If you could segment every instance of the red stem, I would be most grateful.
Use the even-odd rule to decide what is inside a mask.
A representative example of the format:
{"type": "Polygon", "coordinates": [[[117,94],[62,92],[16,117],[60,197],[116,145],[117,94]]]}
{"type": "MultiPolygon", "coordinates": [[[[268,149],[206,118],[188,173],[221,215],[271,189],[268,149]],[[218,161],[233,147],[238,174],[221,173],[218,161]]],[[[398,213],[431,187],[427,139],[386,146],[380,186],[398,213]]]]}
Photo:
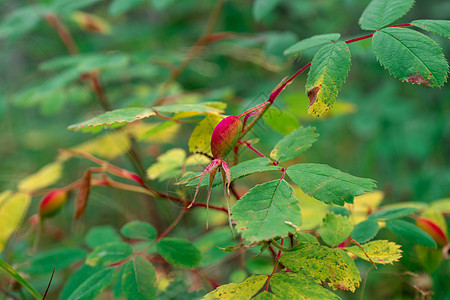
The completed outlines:
{"type": "MultiPolygon", "coordinates": [[[[278,252],[277,256],[275,258],[275,264],[272,272],[269,276],[267,282],[266,281],[265,291],[268,291],[270,281],[272,277],[275,273],[277,269],[279,263],[279,259],[281,256],[281,248],[278,252]]],[[[284,238],[281,238],[280,243],[281,246],[283,246],[284,238]]]]}
{"type": "Polygon", "coordinates": [[[263,154],[257,150],[252,146],[251,145],[249,142],[245,141],[238,141],[237,143],[241,145],[244,145],[245,146],[254,152],[261,157],[265,158],[264,154],[263,154]]]}

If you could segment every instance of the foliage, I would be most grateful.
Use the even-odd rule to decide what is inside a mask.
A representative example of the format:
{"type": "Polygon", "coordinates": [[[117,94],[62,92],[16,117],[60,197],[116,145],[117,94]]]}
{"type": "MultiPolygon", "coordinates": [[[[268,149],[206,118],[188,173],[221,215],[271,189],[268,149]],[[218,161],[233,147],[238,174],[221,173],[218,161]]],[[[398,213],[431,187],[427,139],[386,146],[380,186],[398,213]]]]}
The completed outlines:
{"type": "Polygon", "coordinates": [[[0,290],[12,298],[23,297],[22,286],[37,299],[44,297],[64,299],[95,299],[103,293],[114,299],[343,299],[363,298],[366,287],[382,299],[406,296],[394,289],[379,295],[384,279],[379,274],[412,274],[426,271],[434,281],[434,292],[411,282],[406,297],[415,294],[445,296],[439,285],[448,278],[443,250],[448,249],[449,198],[428,204],[436,198],[449,197],[446,142],[448,101],[444,102],[449,67],[444,55],[450,35],[449,22],[427,7],[409,23],[393,24],[413,7],[414,0],[372,0],[365,9],[357,0],[338,4],[308,1],[255,0],[250,3],[223,0],[209,1],[48,0],[20,5],[4,0],[12,7],[0,24],[0,40],[7,46],[0,56],[19,65],[3,81],[0,111],[7,134],[1,137],[0,153],[11,154],[11,159],[1,160],[0,168],[21,172],[0,182],[0,252],[0,290]],[[422,159],[432,156],[432,163],[407,179],[396,178],[395,173],[422,164],[422,159]],[[337,31],[352,32],[358,9],[359,26],[372,33],[345,40],[337,31]],[[303,57],[310,61],[290,76],[284,77],[303,57]],[[297,82],[309,67],[304,92],[298,90],[297,82]],[[402,180],[411,180],[412,189],[401,190],[402,180]],[[402,82],[382,81],[388,73],[402,82]],[[298,23],[306,30],[297,39],[298,23]],[[379,63],[368,58],[371,50],[379,63]],[[213,189],[222,185],[223,195],[213,189]],[[429,119],[421,118],[422,109],[429,119]],[[383,74],[380,65],[389,72],[383,74]]]}

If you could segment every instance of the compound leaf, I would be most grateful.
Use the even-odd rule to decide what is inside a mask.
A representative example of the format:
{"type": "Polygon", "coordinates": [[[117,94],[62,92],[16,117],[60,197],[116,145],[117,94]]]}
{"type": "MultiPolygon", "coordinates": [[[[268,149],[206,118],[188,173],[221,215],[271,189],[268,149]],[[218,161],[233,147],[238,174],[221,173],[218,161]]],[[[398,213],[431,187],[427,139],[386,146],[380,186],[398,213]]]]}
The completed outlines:
{"type": "Polygon", "coordinates": [[[156,274],[152,264],[145,259],[141,256],[136,256],[131,260],[126,263],[123,268],[122,283],[122,290],[127,299],[135,300],[148,300],[156,298],[156,290],[155,286],[156,278],[156,274]]]}
{"type": "Polygon", "coordinates": [[[274,180],[263,184],[257,185],[241,198],[231,209],[231,216],[232,220],[236,221],[236,228],[242,235],[245,240],[251,242],[269,240],[278,236],[283,236],[291,232],[295,232],[296,227],[301,225],[301,218],[300,207],[298,201],[293,194],[293,188],[284,180],[274,180]]]}
{"type": "Polygon", "coordinates": [[[358,286],[361,279],[359,272],[355,265],[353,259],[340,249],[331,249],[327,247],[312,243],[308,243],[294,248],[293,251],[287,252],[280,258],[280,262],[291,270],[304,275],[313,279],[318,283],[329,281],[329,285],[334,289],[355,291],[358,286]]]}
{"type": "Polygon", "coordinates": [[[323,222],[320,228],[320,235],[323,241],[327,244],[332,247],[336,246],[343,242],[351,233],[353,228],[353,224],[351,222],[348,217],[343,216],[332,213],[328,213],[323,220],[323,222]]]}
{"type": "Polygon", "coordinates": [[[300,41],[286,49],[284,52],[284,55],[296,54],[300,54],[303,51],[332,42],[336,42],[340,37],[341,35],[338,33],[331,33],[329,34],[317,35],[300,41]]]}
{"type": "Polygon", "coordinates": [[[437,34],[450,39],[450,20],[416,20],[411,22],[412,25],[419,28],[432,33],[437,34]]]}
{"type": "Polygon", "coordinates": [[[296,157],[310,148],[317,139],[319,135],[316,132],[315,127],[300,127],[289,134],[279,141],[271,152],[270,155],[271,158],[280,162],[288,161],[296,157]]]}
{"type": "Polygon", "coordinates": [[[199,250],[195,247],[193,243],[184,239],[178,238],[163,238],[156,244],[158,252],[164,258],[171,264],[178,267],[187,268],[193,268],[199,265],[201,258],[201,254],[199,250]]]}
{"type": "Polygon", "coordinates": [[[239,283],[232,283],[220,286],[213,291],[207,294],[203,299],[206,300],[220,299],[220,300],[243,299],[251,299],[263,286],[267,279],[267,275],[252,275],[243,282],[239,283]]]}
{"type": "Polygon", "coordinates": [[[287,169],[287,173],[294,183],[303,190],[306,194],[315,198],[328,204],[334,203],[342,206],[345,202],[352,203],[354,197],[373,190],[376,186],[375,181],[371,179],[363,178],[359,178],[346,173],[344,173],[327,165],[322,164],[304,163],[291,166],[287,169]]]}
{"type": "MultiPolygon", "coordinates": [[[[378,264],[391,264],[397,261],[401,258],[401,254],[400,245],[395,244],[394,242],[390,242],[386,240],[377,240],[368,243],[362,246],[367,254],[370,258],[374,262],[378,264]]],[[[369,260],[362,250],[357,246],[352,246],[345,249],[362,259],[369,261],[369,260]]]]}
{"type": "Polygon", "coordinates": [[[436,243],[430,235],[415,225],[409,222],[401,220],[390,220],[385,223],[387,228],[394,233],[415,244],[433,248],[437,247],[436,243]]]}
{"type": "Polygon", "coordinates": [[[318,117],[330,109],[334,102],[343,83],[344,83],[350,68],[351,58],[350,52],[347,45],[343,42],[334,42],[324,46],[315,54],[311,64],[311,68],[307,78],[306,89],[310,103],[308,110],[308,113],[314,116],[318,117]]]}
{"type": "Polygon", "coordinates": [[[364,10],[360,19],[359,23],[362,29],[367,30],[376,30],[380,28],[384,27],[390,24],[404,15],[411,9],[414,3],[414,0],[372,0],[365,10],[364,10]]]}
{"type": "Polygon", "coordinates": [[[308,278],[301,274],[287,273],[277,273],[272,276],[270,283],[270,286],[274,294],[281,299],[308,299],[312,300],[333,299],[342,299],[325,288],[321,286],[312,279],[308,278]]]}
{"type": "Polygon", "coordinates": [[[427,36],[414,30],[403,28],[385,28],[376,32],[373,37],[372,44],[375,55],[383,67],[384,67],[395,77],[403,81],[407,81],[413,84],[419,84],[426,87],[440,87],[446,82],[447,78],[448,68],[449,68],[441,49],[439,45],[427,36]]]}

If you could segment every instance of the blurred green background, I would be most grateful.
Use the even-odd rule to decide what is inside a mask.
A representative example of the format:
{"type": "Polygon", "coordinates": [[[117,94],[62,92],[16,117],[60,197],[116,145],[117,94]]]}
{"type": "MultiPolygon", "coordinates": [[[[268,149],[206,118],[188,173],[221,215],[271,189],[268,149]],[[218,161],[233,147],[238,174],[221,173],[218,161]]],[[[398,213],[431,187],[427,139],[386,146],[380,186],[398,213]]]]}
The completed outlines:
{"type": "MultiPolygon", "coordinates": [[[[385,204],[412,201],[429,202],[450,196],[450,94],[448,84],[439,89],[430,89],[401,82],[388,74],[374,58],[370,39],[349,45],[352,56],[352,66],[347,80],[339,94],[336,107],[326,118],[315,120],[306,115],[308,102],[304,89],[306,78],[304,73],[280,95],[274,106],[297,120],[301,125],[315,125],[321,139],[302,157],[302,161],[324,163],[357,176],[374,178],[385,195],[385,204]]],[[[20,181],[54,159],[58,148],[69,148],[95,136],[66,130],[68,126],[104,112],[86,83],[74,80],[66,81],[58,70],[43,70],[42,63],[69,54],[55,33],[39,15],[46,12],[38,7],[55,1],[42,1],[6,0],[0,2],[0,124],[0,190],[15,189],[20,181]],[[26,11],[13,22],[7,22],[11,15],[21,9],[26,11]]],[[[202,101],[219,100],[228,103],[227,114],[236,114],[266,100],[271,91],[280,81],[310,61],[316,50],[307,52],[301,57],[286,58],[282,52],[297,41],[318,34],[341,32],[343,39],[365,35],[356,22],[369,1],[347,0],[283,1],[263,20],[255,21],[252,15],[252,0],[227,0],[217,21],[215,32],[233,32],[231,38],[206,45],[171,87],[172,93],[181,93],[202,101]]],[[[113,53],[118,58],[106,64],[100,76],[109,101],[114,108],[153,105],[158,98],[158,90],[170,75],[167,66],[179,64],[204,31],[215,2],[208,0],[160,1],[168,4],[158,7],[145,1],[130,11],[113,16],[108,12],[110,1],[92,1],[82,11],[101,17],[110,29],[102,33],[86,30],[70,9],[71,1],[59,1],[69,9],[61,17],[82,53],[113,53]]],[[[126,193],[94,188],[87,214],[75,235],[67,238],[64,243],[77,243],[91,226],[108,224],[117,227],[136,217],[152,222],[146,210],[141,210],[146,200],[126,193]]],[[[368,279],[363,299],[411,299],[414,294],[409,277],[394,275],[409,271],[421,272],[413,248],[404,241],[397,241],[412,251],[397,266],[385,268],[368,279]]],[[[159,154],[173,147],[187,148],[188,137],[195,124],[189,124],[181,128],[177,138],[170,142],[136,143],[145,167],[150,166],[159,154]]],[[[417,1],[411,12],[395,23],[404,23],[417,19],[450,19],[450,1],[417,1]]],[[[267,154],[282,135],[266,123],[276,122],[280,113],[274,110],[250,134],[260,139],[258,149],[267,154]]],[[[447,260],[433,276],[436,299],[446,299],[450,268],[447,260]]],[[[61,185],[82,175],[86,163],[79,160],[67,163],[61,185]]],[[[71,231],[71,208],[67,208],[53,222],[67,234],[71,231]]],[[[204,226],[186,220],[182,235],[196,238],[204,226]]],[[[173,218],[174,205],[158,202],[164,225],[173,218]]],[[[442,47],[448,60],[450,56],[450,40],[431,34],[442,47]]],[[[132,166],[124,156],[112,161],[131,170],[132,166]]],[[[20,249],[22,241],[20,233],[11,243],[11,249],[20,249]]],[[[170,182],[154,183],[162,189],[172,190],[170,182]]],[[[37,198],[28,215],[36,212],[37,198]]],[[[349,299],[360,297],[359,291],[354,295],[348,294],[349,299]]],[[[221,283],[229,280],[224,273],[221,283]]],[[[53,247],[50,240],[46,247],[53,247]]]]}

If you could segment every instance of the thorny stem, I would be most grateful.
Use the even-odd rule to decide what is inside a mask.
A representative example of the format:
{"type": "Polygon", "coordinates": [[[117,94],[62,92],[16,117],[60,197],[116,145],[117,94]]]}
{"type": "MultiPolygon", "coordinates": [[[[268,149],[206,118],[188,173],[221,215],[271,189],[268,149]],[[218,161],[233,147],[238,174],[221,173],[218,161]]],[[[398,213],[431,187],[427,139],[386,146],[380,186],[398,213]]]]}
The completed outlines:
{"type": "MultiPolygon", "coordinates": [[[[265,290],[266,291],[268,291],[270,280],[277,270],[278,265],[279,263],[279,259],[281,256],[282,249],[281,248],[285,248],[283,247],[282,247],[284,240],[284,238],[281,238],[280,244],[277,243],[273,240],[270,242],[277,247],[280,246],[281,247],[277,255],[275,259],[275,262],[274,267],[272,272],[269,276],[266,283],[265,290]],[[277,246],[274,244],[277,244],[278,246],[277,246]]],[[[285,251],[284,249],[283,251],[285,251]]]]}

